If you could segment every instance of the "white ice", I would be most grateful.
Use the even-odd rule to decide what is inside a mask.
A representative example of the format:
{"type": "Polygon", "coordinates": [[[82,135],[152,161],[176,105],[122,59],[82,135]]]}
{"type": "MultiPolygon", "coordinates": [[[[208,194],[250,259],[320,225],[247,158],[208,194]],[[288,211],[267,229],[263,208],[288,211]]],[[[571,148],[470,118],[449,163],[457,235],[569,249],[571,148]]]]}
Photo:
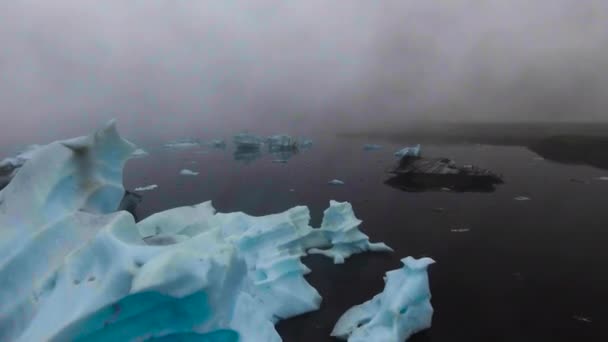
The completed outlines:
{"type": "Polygon", "coordinates": [[[180,171],[180,175],[189,176],[195,176],[199,175],[199,172],[197,172],[187,169],[183,169],[181,170],[180,171]]]}
{"type": "Polygon", "coordinates": [[[334,179],[330,181],[329,180],[328,184],[333,185],[344,185],[345,183],[346,182],[336,179],[334,179]]]}
{"type": "Polygon", "coordinates": [[[159,187],[158,186],[157,184],[153,184],[149,185],[140,187],[137,187],[133,190],[136,191],[150,191],[155,189],[159,187]]]}
{"type": "Polygon", "coordinates": [[[398,151],[394,153],[395,156],[401,158],[407,156],[415,157],[419,157],[420,155],[421,146],[419,143],[418,145],[411,147],[405,147],[398,151]]]}

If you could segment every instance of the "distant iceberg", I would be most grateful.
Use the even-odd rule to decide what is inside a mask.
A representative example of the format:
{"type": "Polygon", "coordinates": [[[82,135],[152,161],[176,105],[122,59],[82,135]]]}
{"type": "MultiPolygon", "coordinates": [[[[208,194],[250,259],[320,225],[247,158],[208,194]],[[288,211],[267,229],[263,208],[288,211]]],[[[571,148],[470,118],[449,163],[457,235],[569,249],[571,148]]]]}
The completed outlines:
{"type": "Polygon", "coordinates": [[[395,156],[401,158],[406,156],[415,157],[420,157],[420,154],[421,146],[419,143],[418,145],[411,147],[405,147],[398,151],[394,153],[395,156]]]}
{"type": "Polygon", "coordinates": [[[263,144],[263,140],[256,136],[249,133],[239,133],[233,137],[233,141],[237,150],[259,150],[263,144]]]}
{"type": "Polygon", "coordinates": [[[197,172],[187,169],[183,169],[181,170],[180,171],[180,175],[189,176],[195,176],[199,175],[199,172],[197,172]]]}
{"type": "Polygon", "coordinates": [[[288,135],[282,134],[278,134],[280,135],[275,135],[268,137],[266,141],[268,145],[269,152],[278,151],[283,151],[285,150],[290,151],[298,149],[298,143],[295,139],[288,135]]]}
{"type": "Polygon", "coordinates": [[[313,141],[311,139],[303,138],[300,144],[300,147],[303,148],[308,148],[312,147],[313,143],[313,141]]]}
{"type": "Polygon", "coordinates": [[[226,148],[226,142],[222,139],[214,139],[208,143],[209,146],[214,148],[217,149],[222,149],[226,148]]]}
{"type": "Polygon", "coordinates": [[[139,148],[133,152],[132,157],[133,158],[143,158],[148,156],[150,154],[144,150],[140,148],[139,148]]]}
{"type": "Polygon", "coordinates": [[[311,271],[300,260],[308,252],[328,255],[338,262],[354,253],[369,251],[389,251],[388,246],[369,242],[369,238],[359,230],[360,221],[355,217],[350,204],[331,201],[320,228],[309,227],[310,213],[306,206],[298,206],[278,214],[256,217],[239,212],[225,214],[217,213],[210,202],[163,211],[136,223],[133,216],[125,211],[116,212],[125,193],[122,183],[122,169],[137,147],[119,136],[113,120],[103,129],[91,135],[52,143],[43,147],[26,163],[0,195],[0,337],[0,341],[139,341],[155,339],[161,341],[192,340],[244,342],[282,341],[274,327],[278,321],[318,309],[322,298],[303,276],[311,271]]]}
{"type": "Polygon", "coordinates": [[[334,179],[330,181],[329,180],[328,184],[333,185],[344,185],[345,183],[346,182],[336,179],[334,179]]]}
{"type": "Polygon", "coordinates": [[[139,187],[135,188],[134,191],[148,191],[153,190],[159,187],[158,186],[157,184],[151,184],[151,185],[139,187]]]}
{"type": "Polygon", "coordinates": [[[426,258],[416,259],[411,256],[401,260],[404,266],[400,269],[387,272],[385,278],[385,286],[382,292],[363,304],[352,307],[341,316],[330,335],[352,342],[389,341],[399,342],[406,341],[412,334],[431,327],[433,312],[433,308],[430,302],[431,296],[427,272],[427,267],[434,263],[434,259],[426,258]]]}
{"type": "Polygon", "coordinates": [[[166,148],[175,149],[183,149],[196,148],[201,146],[200,140],[199,139],[189,138],[182,138],[184,139],[180,139],[169,142],[164,145],[166,148]]]}

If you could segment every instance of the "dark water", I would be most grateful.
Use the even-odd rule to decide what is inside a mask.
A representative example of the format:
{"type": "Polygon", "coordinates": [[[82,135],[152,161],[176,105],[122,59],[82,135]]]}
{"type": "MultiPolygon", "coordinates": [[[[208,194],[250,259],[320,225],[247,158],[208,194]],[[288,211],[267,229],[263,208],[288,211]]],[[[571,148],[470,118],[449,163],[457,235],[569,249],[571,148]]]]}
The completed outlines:
{"type": "Polygon", "coordinates": [[[381,151],[365,152],[361,148],[365,141],[316,138],[313,148],[294,157],[286,164],[272,163],[273,158],[267,155],[247,165],[234,161],[231,149],[197,155],[196,150],[175,151],[143,145],[151,154],[148,158],[129,161],[126,169],[125,184],[128,189],[155,183],[159,189],[143,193],[143,201],[137,209],[140,218],[165,209],[211,200],[220,212],[243,211],[257,216],[282,211],[296,205],[308,205],[313,217],[313,226],[317,226],[330,199],[351,202],[358,217],[364,221],[362,229],[374,241],[383,241],[395,249],[395,254],[363,254],[352,257],[343,265],[333,265],[330,260],[319,256],[308,257],[304,261],[313,271],[307,278],[324,298],[321,310],[282,322],[276,327],[286,341],[331,341],[329,334],[338,317],[351,306],[362,303],[382,290],[384,272],[400,267],[399,259],[409,255],[433,257],[438,263],[430,267],[430,280],[435,312],[432,329],[414,337],[412,341],[608,341],[608,208],[606,204],[608,183],[593,179],[608,173],[589,167],[563,165],[535,159],[535,154],[519,147],[459,146],[424,146],[423,153],[428,156],[453,158],[460,164],[470,163],[489,168],[504,175],[506,183],[491,193],[460,193],[438,192],[406,193],[384,185],[387,175],[383,172],[394,160],[392,153],[398,146],[385,145],[381,151]],[[201,172],[198,177],[179,176],[182,167],[201,172]],[[333,178],[344,180],[345,186],[326,185],[333,178]],[[521,194],[532,199],[521,203],[512,199],[521,194]],[[452,233],[451,228],[469,228],[467,233],[452,233]],[[590,318],[590,323],[577,320],[576,316],[590,318]],[[438,207],[446,208],[442,214],[432,210],[438,207]],[[572,178],[591,182],[573,182],[572,178]]]}

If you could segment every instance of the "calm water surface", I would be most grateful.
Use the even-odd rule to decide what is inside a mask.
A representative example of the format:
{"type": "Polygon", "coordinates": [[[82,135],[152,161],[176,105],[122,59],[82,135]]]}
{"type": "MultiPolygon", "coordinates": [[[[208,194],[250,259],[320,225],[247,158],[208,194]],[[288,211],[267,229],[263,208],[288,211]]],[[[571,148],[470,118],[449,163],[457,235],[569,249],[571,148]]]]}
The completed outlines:
{"type": "Polygon", "coordinates": [[[383,273],[401,266],[399,260],[406,256],[430,256],[438,262],[430,268],[430,280],[435,312],[432,329],[414,337],[410,341],[608,341],[608,251],[608,207],[606,203],[608,183],[594,180],[608,172],[589,167],[563,165],[535,159],[536,155],[526,149],[515,147],[467,146],[423,146],[425,156],[454,158],[460,164],[470,163],[489,168],[504,175],[506,182],[491,193],[461,193],[439,192],[407,193],[384,185],[385,169],[395,161],[391,154],[400,146],[385,144],[382,150],[364,153],[361,145],[371,142],[318,137],[312,148],[295,156],[286,164],[273,163],[269,154],[248,164],[234,161],[231,146],[224,151],[209,150],[207,154],[197,153],[200,149],[178,151],[163,149],[160,142],[143,145],[151,153],[150,157],[130,161],[126,167],[125,184],[128,189],[158,183],[159,189],[143,193],[144,199],[137,211],[140,219],[162,210],[211,200],[220,212],[242,211],[254,215],[263,215],[282,211],[297,205],[307,205],[311,210],[313,226],[319,226],[323,211],[331,199],[351,202],[358,217],[364,221],[362,229],[374,241],[384,241],[396,250],[393,254],[368,253],[354,256],[343,265],[333,265],[330,260],[319,256],[307,257],[304,261],[313,271],[307,278],[324,298],[321,310],[282,322],[277,327],[285,341],[332,341],[329,334],[338,317],[351,306],[364,302],[383,289],[383,273]],[[201,175],[192,177],[178,175],[182,167],[198,171],[201,175]],[[333,178],[345,181],[345,186],[326,185],[333,178]],[[531,197],[530,201],[516,201],[512,198],[520,195],[531,197]],[[452,228],[468,228],[467,233],[452,233],[452,228]],[[442,214],[432,210],[436,207],[446,208],[442,214]],[[591,322],[580,321],[578,316],[588,318],[591,322]],[[573,182],[573,178],[590,182],[573,182]]]}

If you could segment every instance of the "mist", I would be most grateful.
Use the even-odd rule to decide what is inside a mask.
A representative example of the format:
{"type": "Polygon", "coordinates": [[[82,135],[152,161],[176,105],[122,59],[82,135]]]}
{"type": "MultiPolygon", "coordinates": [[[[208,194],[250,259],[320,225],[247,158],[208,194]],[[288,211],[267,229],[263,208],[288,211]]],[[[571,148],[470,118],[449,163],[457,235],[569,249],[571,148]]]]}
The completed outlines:
{"type": "Polygon", "coordinates": [[[295,134],[407,123],[412,120],[480,121],[590,121],[607,119],[608,91],[608,2],[600,0],[488,0],[434,1],[426,0],[342,1],[315,0],[299,1],[260,0],[254,1],[54,1],[6,1],[0,4],[0,128],[0,141],[42,141],[66,137],[63,132],[88,132],[110,118],[117,118],[122,132],[133,137],[151,135],[163,139],[193,134],[226,134],[245,129],[295,134]]]}

